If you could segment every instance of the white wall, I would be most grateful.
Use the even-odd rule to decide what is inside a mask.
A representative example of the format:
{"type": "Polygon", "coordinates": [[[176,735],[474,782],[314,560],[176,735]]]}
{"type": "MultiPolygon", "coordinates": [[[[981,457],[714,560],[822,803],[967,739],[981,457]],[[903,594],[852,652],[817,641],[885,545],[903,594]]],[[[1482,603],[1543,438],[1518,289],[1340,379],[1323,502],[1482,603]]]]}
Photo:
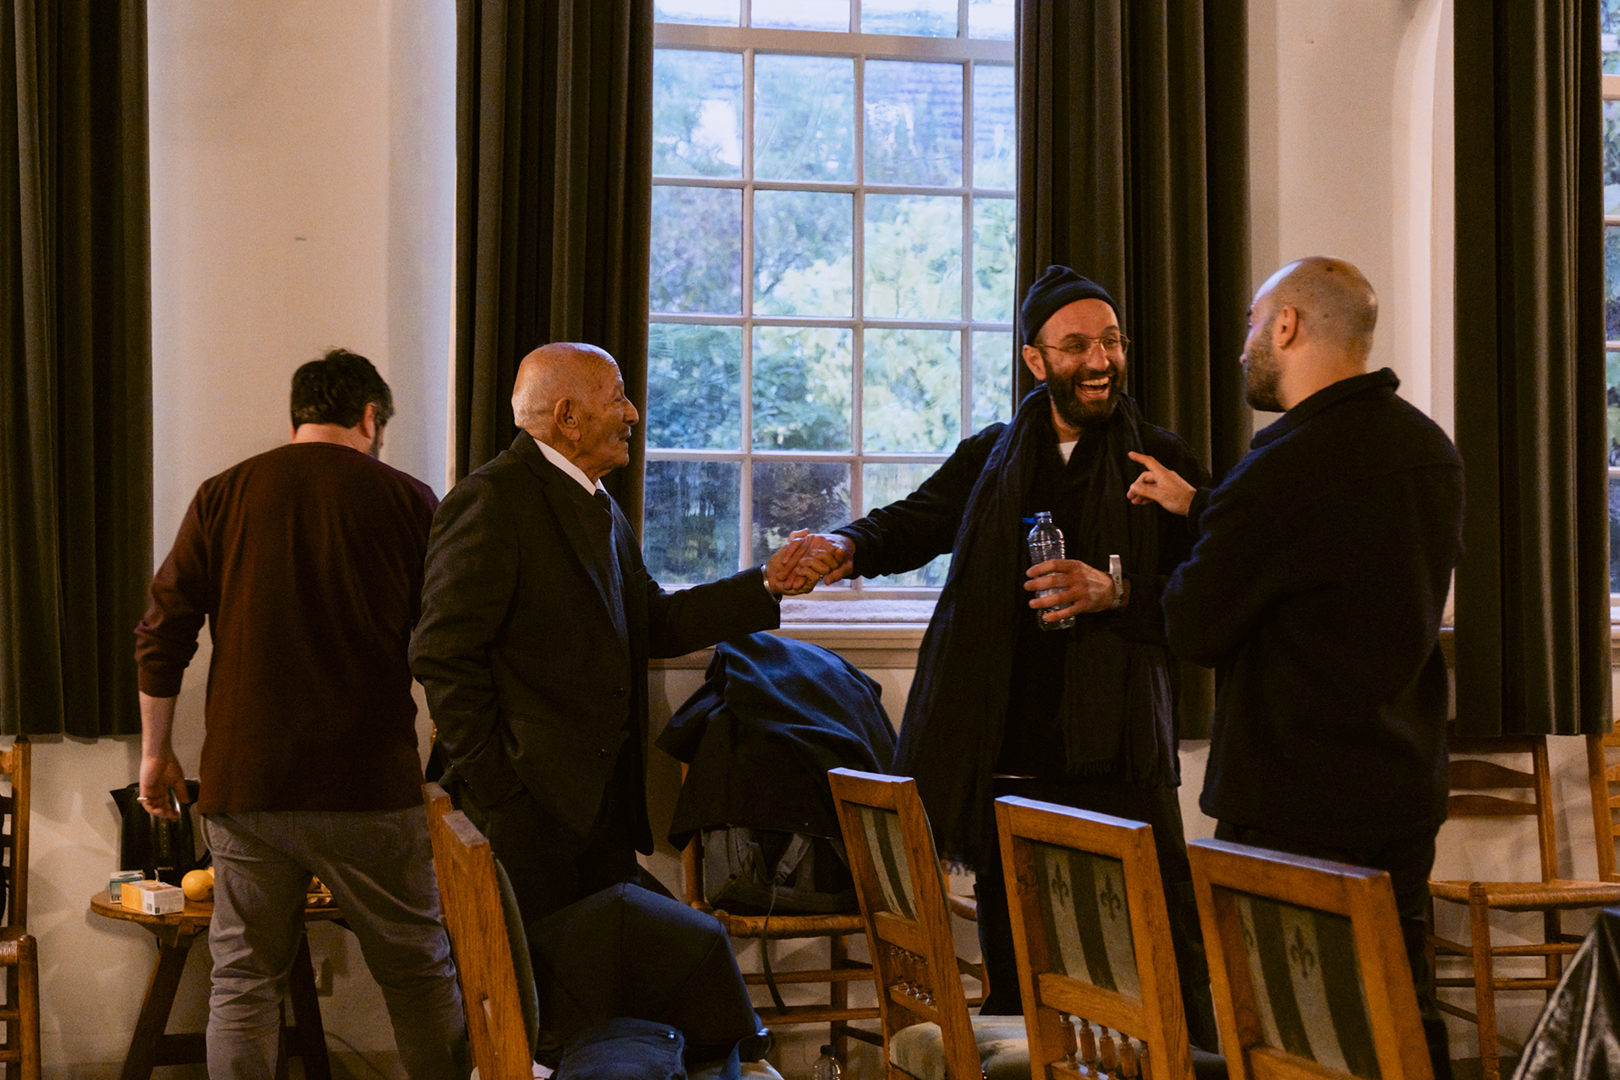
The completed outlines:
{"type": "MultiPolygon", "coordinates": [[[[154,363],[154,559],[162,559],[197,483],[226,466],[286,440],[289,378],[299,364],[338,344],[371,357],[393,389],[397,413],[387,432],[384,459],[443,490],[454,172],[454,5],[452,0],[260,0],[250,4],[167,0],[149,7],[154,363]]],[[[117,1075],[155,953],[145,930],[88,915],[86,902],[115,865],[117,821],[106,792],[137,777],[137,740],[49,741],[36,749],[31,922],[41,944],[44,1059],[47,1077],[117,1075]]],[[[322,1003],[334,1051],[354,1047],[391,1068],[391,1038],[379,995],[345,932],[323,926],[311,934],[316,959],[333,974],[334,991],[322,1003]]],[[[200,742],[206,642],[181,697],[176,749],[194,771],[200,742]]],[[[207,949],[194,948],[170,1030],[200,1030],[206,1015],[207,949]]]]}
{"type": "MultiPolygon", "coordinates": [[[[448,0],[260,0],[251,4],[169,0],[150,6],[155,387],[155,558],[161,557],[199,480],[285,438],[287,382],[295,366],[333,344],[372,356],[395,389],[398,411],[384,458],[443,490],[453,165],[453,4],[448,0]]],[[[1361,265],[1381,295],[1382,313],[1375,360],[1401,373],[1403,394],[1451,427],[1450,0],[1250,0],[1254,285],[1286,260],[1313,253],[1339,254],[1361,265]]],[[[48,1077],[113,1075],[122,1058],[154,953],[145,931],[90,916],[85,903],[113,867],[117,824],[106,792],[136,776],[139,749],[132,739],[46,742],[36,752],[32,921],[43,955],[45,1063],[48,1077]]],[[[397,1071],[379,998],[345,933],[320,927],[313,942],[336,987],[323,1004],[334,1051],[352,1047],[385,1072],[397,1071]]],[[[1579,876],[1596,871],[1579,741],[1553,740],[1564,867],[1579,876]]],[[[1438,874],[1534,873],[1524,853],[1477,833],[1443,834],[1438,874]]],[[[207,645],[180,704],[181,757],[196,765],[207,645]]],[[[205,1012],[206,954],[197,949],[180,993],[174,1029],[199,1028],[205,1012]]],[[[1207,746],[1183,748],[1188,836],[1207,836],[1213,827],[1195,808],[1207,746]]],[[[695,687],[702,673],[681,668],[653,675],[659,721],[695,687]]],[[[666,820],[677,778],[673,763],[658,760],[651,776],[655,820],[666,820]]],[[[874,671],[897,718],[911,673],[886,659],[874,671]]],[[[675,852],[663,849],[649,863],[669,885],[679,885],[675,852]]],[[[1508,1031],[1528,1025],[1526,1011],[1508,1011],[1508,1031]]],[[[1472,1053],[1472,1033],[1456,1036],[1455,1051],[1472,1053]]]]}

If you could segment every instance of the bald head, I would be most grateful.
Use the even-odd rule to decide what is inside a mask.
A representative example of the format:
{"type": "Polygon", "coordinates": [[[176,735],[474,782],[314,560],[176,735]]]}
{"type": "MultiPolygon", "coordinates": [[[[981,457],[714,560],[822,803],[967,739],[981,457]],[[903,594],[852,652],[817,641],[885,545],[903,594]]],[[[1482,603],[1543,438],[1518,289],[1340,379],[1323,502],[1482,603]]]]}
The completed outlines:
{"type": "Polygon", "coordinates": [[[1276,272],[1261,289],[1256,301],[1267,300],[1270,312],[1291,306],[1298,314],[1303,334],[1322,348],[1366,358],[1371,351],[1378,312],[1376,293],[1356,266],[1341,259],[1314,255],[1291,263],[1276,272]]]}
{"type": "Polygon", "coordinates": [[[594,483],[611,470],[628,464],[632,428],[640,416],[627,398],[617,364],[607,352],[593,345],[574,343],[552,343],[534,350],[521,361],[514,384],[512,403],[515,423],[537,441],[549,445],[564,455],[594,483]]]}
{"type": "Polygon", "coordinates": [[[1284,411],[1332,383],[1366,373],[1377,317],[1377,298],[1368,281],[1355,266],[1341,259],[1316,256],[1295,261],[1279,269],[1257,291],[1249,313],[1249,332],[1241,360],[1244,368],[1246,395],[1251,406],[1262,411],[1284,411]]]}
{"type": "Polygon", "coordinates": [[[514,384],[512,403],[515,424],[538,440],[549,442],[555,405],[565,399],[582,399],[604,379],[610,379],[618,375],[617,365],[608,353],[593,345],[578,343],[551,343],[536,349],[521,360],[514,384]]]}

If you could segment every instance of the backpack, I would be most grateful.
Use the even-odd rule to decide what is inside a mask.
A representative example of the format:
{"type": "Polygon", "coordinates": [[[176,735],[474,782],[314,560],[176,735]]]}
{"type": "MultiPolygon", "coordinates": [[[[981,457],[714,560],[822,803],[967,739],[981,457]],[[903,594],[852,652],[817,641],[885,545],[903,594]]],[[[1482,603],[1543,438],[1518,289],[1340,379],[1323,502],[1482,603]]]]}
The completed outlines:
{"type": "Polygon", "coordinates": [[[846,914],[859,910],[852,877],[842,840],[743,826],[725,826],[702,830],[703,860],[703,893],[710,906],[737,914],[846,914]]]}

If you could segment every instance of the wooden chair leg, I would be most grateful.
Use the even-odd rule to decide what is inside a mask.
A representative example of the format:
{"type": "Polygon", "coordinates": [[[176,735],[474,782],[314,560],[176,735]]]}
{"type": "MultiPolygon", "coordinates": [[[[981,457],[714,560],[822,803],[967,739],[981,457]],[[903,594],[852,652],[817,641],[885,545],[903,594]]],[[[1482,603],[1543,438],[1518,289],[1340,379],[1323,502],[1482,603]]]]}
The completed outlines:
{"type": "MultiPolygon", "coordinates": [[[[840,1062],[847,1063],[849,1038],[847,1021],[836,1020],[829,1023],[829,1036],[835,1055],[840,1062]]],[[[839,935],[829,937],[829,969],[837,970],[847,966],[848,952],[847,938],[839,935]]],[[[834,979],[829,985],[829,1002],[832,1009],[839,1010],[847,1007],[848,997],[848,984],[834,979]]]]}
{"type": "Polygon", "coordinates": [[[18,1031],[15,1037],[8,1039],[19,1046],[21,1080],[40,1080],[42,1073],[38,979],[37,941],[25,934],[19,942],[20,961],[17,971],[17,1002],[19,1010],[18,1031]]]}
{"type": "Polygon", "coordinates": [[[1469,902],[1470,916],[1470,933],[1479,1034],[1479,1049],[1482,1080],[1501,1080],[1494,995],[1494,970],[1489,913],[1483,885],[1476,882],[1471,886],[1469,902]]]}

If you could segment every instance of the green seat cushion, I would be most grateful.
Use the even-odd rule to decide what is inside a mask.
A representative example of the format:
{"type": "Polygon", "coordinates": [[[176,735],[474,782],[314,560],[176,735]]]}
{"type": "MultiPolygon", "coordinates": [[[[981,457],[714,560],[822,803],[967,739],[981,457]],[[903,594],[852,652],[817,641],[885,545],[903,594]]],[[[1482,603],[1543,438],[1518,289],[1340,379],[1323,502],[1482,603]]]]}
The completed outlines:
{"type": "MultiPolygon", "coordinates": [[[[1030,1069],[1027,1036],[1022,1016],[972,1016],[973,1031],[984,1075],[989,1080],[1030,1080],[1030,1069]]],[[[890,1040],[888,1049],[890,1064],[914,1080],[946,1080],[941,1032],[937,1025],[925,1022],[903,1029],[890,1040]]]]}

